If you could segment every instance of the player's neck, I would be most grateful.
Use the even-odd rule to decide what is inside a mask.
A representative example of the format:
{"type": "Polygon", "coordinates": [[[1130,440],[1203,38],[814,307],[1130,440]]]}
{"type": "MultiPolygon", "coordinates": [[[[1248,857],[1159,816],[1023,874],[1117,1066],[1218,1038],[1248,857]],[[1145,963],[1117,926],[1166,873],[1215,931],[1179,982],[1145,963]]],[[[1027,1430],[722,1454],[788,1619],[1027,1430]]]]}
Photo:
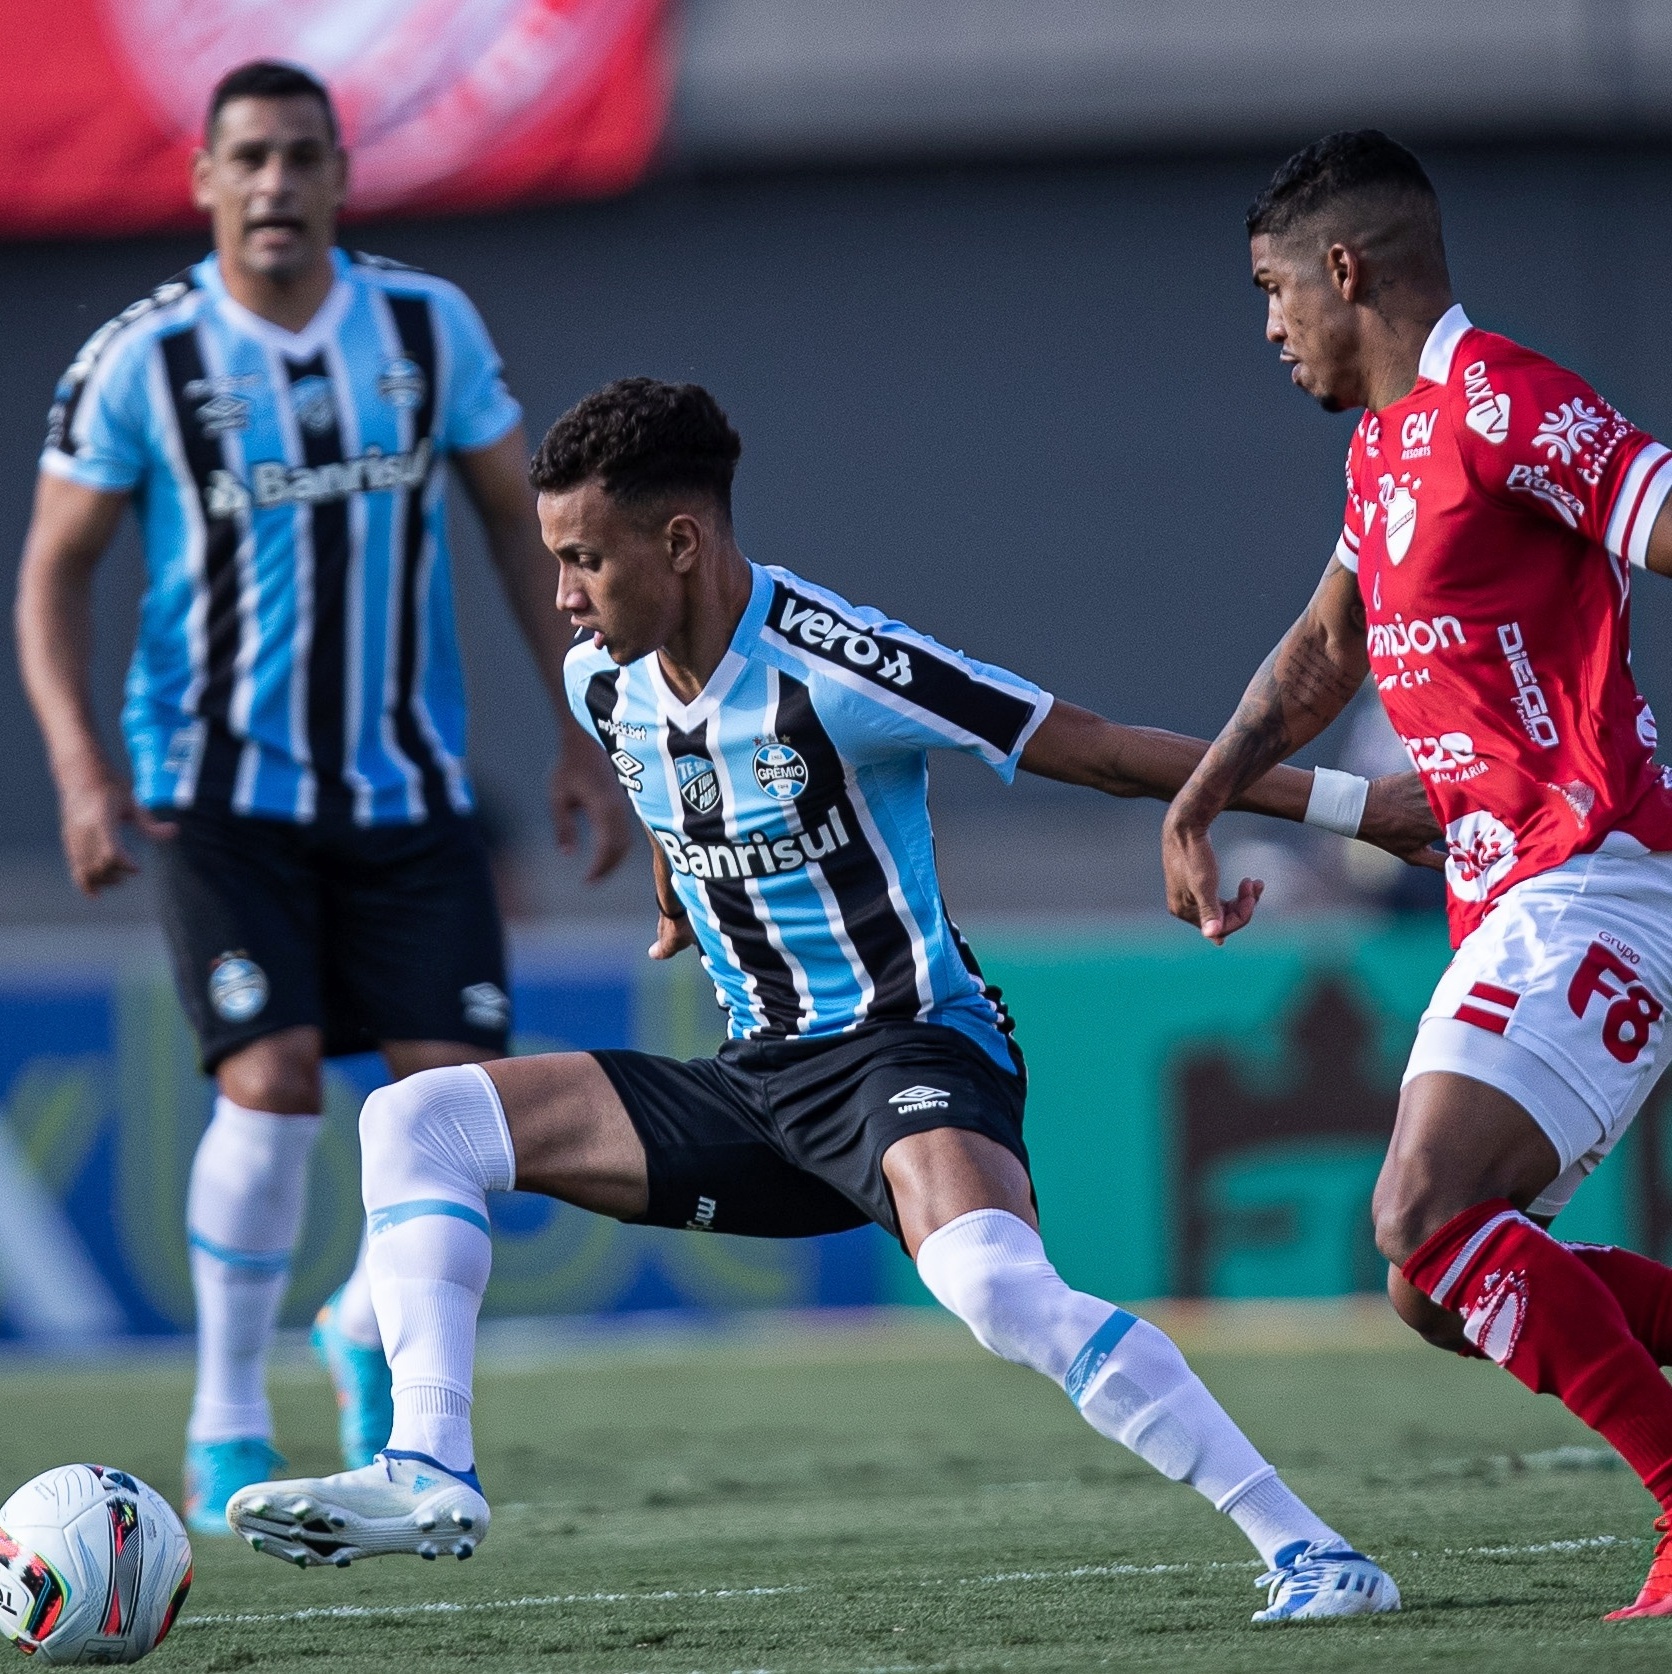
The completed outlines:
{"type": "Polygon", "coordinates": [[[671,635],[658,653],[660,668],[669,687],[684,704],[694,702],[724,658],[749,603],[753,585],[753,572],[734,542],[728,544],[698,565],[689,578],[684,616],[678,631],[671,635]]]}
{"type": "Polygon", "coordinates": [[[1408,396],[1418,380],[1422,354],[1434,326],[1453,304],[1449,291],[1431,294],[1412,308],[1394,314],[1365,309],[1361,329],[1361,364],[1363,373],[1364,405],[1376,412],[1408,396]]]}
{"type": "Polygon", "coordinates": [[[326,301],[336,283],[336,271],[329,248],[302,273],[283,280],[248,270],[222,257],[221,276],[229,295],[246,310],[292,334],[303,331],[326,301]]]}

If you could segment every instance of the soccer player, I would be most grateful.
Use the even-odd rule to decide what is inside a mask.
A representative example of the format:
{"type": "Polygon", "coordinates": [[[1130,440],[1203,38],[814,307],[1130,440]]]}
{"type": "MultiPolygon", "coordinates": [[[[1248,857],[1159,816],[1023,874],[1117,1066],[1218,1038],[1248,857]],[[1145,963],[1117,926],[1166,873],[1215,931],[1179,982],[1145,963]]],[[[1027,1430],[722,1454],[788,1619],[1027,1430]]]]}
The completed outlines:
{"type": "MultiPolygon", "coordinates": [[[[474,1327],[491,1260],[485,1193],[515,1186],[634,1223],[785,1238],[878,1222],[899,1238],[931,1291],[992,1351],[1039,1370],[1063,1388],[1090,1424],[1231,1515],[1269,1565],[1266,1622],[1396,1609],[1395,1584],[1290,1493],[1155,1326],[1063,1283],[1040,1242],[1021,1124],[1026,1079],[1009,1017],[941,903],[926,801],[928,751],[962,749],[1010,780],[1018,768],[1122,796],[1171,794],[1205,746],[1170,734],[1116,726],[787,572],[752,565],[737,548],[729,510],[739,439],[706,390],[629,378],[587,397],[548,432],[532,467],[545,543],[558,560],[558,606],[593,637],[567,658],[569,702],[604,744],[654,843],[660,916],[653,958],[699,944],[731,1022],[718,1057],[686,1063],[630,1051],[558,1054],[426,1073],[371,1095],[361,1125],[373,1295],[394,1374],[395,1426],[387,1451],[364,1471],[246,1489],[228,1517],[257,1548],[307,1566],[388,1552],[469,1555],[488,1527],[469,1428],[474,1327]]],[[[1356,787],[1365,835],[1398,853],[1419,853],[1435,831],[1413,774],[1356,787]]],[[[1314,795],[1311,775],[1280,770],[1246,791],[1238,805],[1299,821],[1314,795]]]]}
{"type": "Polygon", "coordinates": [[[1471,321],[1451,295],[1436,194],[1416,158],[1377,131],[1328,136],[1289,159],[1247,213],[1254,281],[1267,297],[1267,332],[1296,383],[1329,411],[1365,408],[1348,449],[1346,525],[1316,591],[1170,809],[1163,832],[1170,907],[1217,943],[1246,924],[1253,903],[1220,901],[1209,825],[1242,789],[1327,726],[1370,672],[1445,829],[1454,957],[1421,1021],[1373,1211],[1396,1311],[1430,1343],[1494,1360],[1534,1391],[1552,1393],[1617,1448],[1661,1504],[1661,1542],[1638,1601],[1610,1617],[1672,1615],[1672,1391],[1658,1368],[1672,1361],[1672,1270],[1624,1251],[1561,1242],[1544,1229],[1632,1120],[1665,1064],[1664,1006],[1672,995],[1672,783],[1654,762],[1655,724],[1631,677],[1628,632],[1631,569],[1672,574],[1672,456],[1572,373],[1471,321]]]}
{"type": "MultiPolygon", "coordinates": [[[[450,462],[481,517],[493,562],[559,713],[563,745],[551,792],[560,835],[570,847],[577,810],[592,823],[595,877],[625,852],[631,821],[605,757],[562,702],[563,621],[551,609],[519,415],[482,322],[462,293],[441,279],[333,247],[348,167],[326,89],[292,66],[258,62],[233,72],[215,90],[192,178],[197,205],[212,218],[215,252],[125,311],[90,338],[57,390],[17,597],[20,659],[59,794],[64,848],[75,884],[93,895],[136,871],[122,824],[152,837],[177,988],[219,1095],[193,1165],[186,1205],[200,1352],[186,1457],[187,1517],[195,1533],[225,1532],[226,1497],[276,1468],[264,1365],[303,1213],[305,1167],[320,1124],[322,1055],[380,1049],[392,1075],[501,1055],[510,1016],[500,925],[464,762],[465,709],[452,612],[445,489],[450,462]],[[92,573],[130,502],[140,518],[148,581],[122,718],[133,788],[101,749],[87,695],[92,573]]],[[[338,1387],[345,1457],[366,1460],[389,1435],[388,1379],[362,1262],[322,1314],[315,1339],[338,1387]]]]}

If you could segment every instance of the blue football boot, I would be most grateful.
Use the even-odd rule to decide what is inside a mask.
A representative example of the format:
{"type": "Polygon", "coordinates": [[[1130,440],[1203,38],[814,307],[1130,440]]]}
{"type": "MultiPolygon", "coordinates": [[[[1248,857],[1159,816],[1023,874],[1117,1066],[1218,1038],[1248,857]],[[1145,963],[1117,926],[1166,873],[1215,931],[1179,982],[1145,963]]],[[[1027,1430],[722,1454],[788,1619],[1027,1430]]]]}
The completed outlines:
{"type": "Polygon", "coordinates": [[[201,1536],[232,1535],[226,1516],[228,1500],[242,1488],[270,1479],[287,1463],[264,1437],[245,1437],[212,1442],[188,1442],[184,1462],[184,1519],[192,1534],[201,1536]]]}
{"type": "Polygon", "coordinates": [[[381,1348],[357,1344],[344,1335],[336,1318],[341,1289],[321,1307],[310,1335],[311,1346],[331,1377],[339,1410],[339,1441],[345,1468],[351,1472],[368,1466],[388,1442],[393,1425],[392,1378],[381,1348]]]}

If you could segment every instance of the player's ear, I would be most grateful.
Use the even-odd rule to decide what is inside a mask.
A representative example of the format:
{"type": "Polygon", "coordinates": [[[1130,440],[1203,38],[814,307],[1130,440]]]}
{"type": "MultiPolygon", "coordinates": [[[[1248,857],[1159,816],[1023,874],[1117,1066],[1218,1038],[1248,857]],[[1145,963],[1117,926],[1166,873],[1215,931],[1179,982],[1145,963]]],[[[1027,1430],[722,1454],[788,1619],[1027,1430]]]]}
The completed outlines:
{"type": "Polygon", "coordinates": [[[698,520],[686,513],[674,515],[668,522],[664,532],[671,569],[677,574],[687,574],[695,564],[702,548],[702,528],[698,520]]]}
{"type": "Polygon", "coordinates": [[[1363,263],[1357,252],[1342,243],[1334,243],[1327,249],[1324,260],[1326,275],[1332,287],[1345,302],[1352,303],[1361,299],[1365,279],[1363,263]]]}
{"type": "Polygon", "coordinates": [[[200,211],[206,214],[213,213],[214,203],[210,182],[210,173],[214,162],[207,149],[199,148],[193,152],[191,170],[191,186],[194,205],[200,211]]]}

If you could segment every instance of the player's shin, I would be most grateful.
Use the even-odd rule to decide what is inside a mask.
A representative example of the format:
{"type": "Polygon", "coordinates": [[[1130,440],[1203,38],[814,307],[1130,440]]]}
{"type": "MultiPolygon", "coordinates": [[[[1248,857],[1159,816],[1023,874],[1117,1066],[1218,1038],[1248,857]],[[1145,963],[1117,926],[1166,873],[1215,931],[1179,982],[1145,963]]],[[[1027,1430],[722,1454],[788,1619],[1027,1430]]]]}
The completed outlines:
{"type": "Polygon", "coordinates": [[[1321,1541],[1346,1550],[1348,1544],[1290,1491],[1188,1366],[1173,1341],[1149,1322],[1066,1285],[1049,1261],[1037,1232],[1008,1211],[982,1210],[957,1218],[924,1239],[917,1256],[918,1271],[935,1298],[969,1325],[979,1342],[996,1354],[1039,1371],[1063,1387],[1092,1428],[1124,1445],[1168,1478],[1187,1482],[1239,1525],[1267,1563],[1276,1567],[1284,1555],[1321,1541]]]}
{"type": "Polygon", "coordinates": [[[1565,1246],[1608,1287],[1623,1311],[1632,1333],[1662,1367],[1672,1365],[1672,1269],[1638,1253],[1613,1246],[1569,1242],[1565,1246]]]}
{"type": "Polygon", "coordinates": [[[510,1189],[515,1177],[514,1153],[497,1095],[486,1074],[474,1066],[426,1071],[372,1094],[363,1109],[360,1125],[372,1295],[393,1381],[394,1425],[387,1450],[392,1456],[419,1454],[458,1474],[474,1468],[470,1413],[476,1320],[492,1263],[486,1192],[510,1189]]]}
{"type": "Polygon", "coordinates": [[[291,1252],[303,1222],[307,1162],[321,1123],[318,1116],[280,1115],[248,1109],[220,1095],[193,1161],[187,1197],[187,1224],[198,1331],[198,1378],[187,1438],[195,1444],[271,1438],[272,1424],[265,1388],[266,1361],[290,1272],[291,1252]]]}
{"type": "Polygon", "coordinates": [[[1401,1267],[1405,1278],[1432,1300],[1463,1315],[1465,1333],[1480,1350],[1537,1393],[1551,1393],[1614,1446],[1665,1508],[1672,1511],[1672,1391],[1648,1349],[1638,1340],[1612,1289],[1580,1254],[1549,1235],[1502,1198],[1474,1206],[1442,1226],[1401,1267]]]}

